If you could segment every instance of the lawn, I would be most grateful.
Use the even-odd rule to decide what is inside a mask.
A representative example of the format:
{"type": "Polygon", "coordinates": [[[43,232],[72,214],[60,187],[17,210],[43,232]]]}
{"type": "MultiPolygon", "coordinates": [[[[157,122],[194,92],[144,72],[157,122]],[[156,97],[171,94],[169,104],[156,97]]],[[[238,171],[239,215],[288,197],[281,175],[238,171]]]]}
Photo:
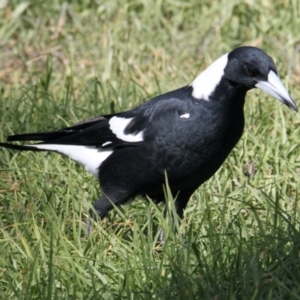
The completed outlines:
{"type": "MultiPolygon", "coordinates": [[[[189,203],[179,232],[175,234],[170,230],[170,218],[163,218],[163,206],[156,207],[152,202],[137,199],[129,206],[111,212],[106,220],[93,224],[93,232],[88,237],[85,223],[87,212],[100,193],[97,181],[73,162],[56,154],[21,152],[0,149],[0,299],[267,299],[300,299],[300,184],[300,120],[299,115],[261,91],[250,91],[248,95],[245,108],[246,125],[243,137],[219,171],[196,191],[189,203]],[[166,241],[164,246],[157,241],[161,229],[165,231],[166,241]]],[[[188,84],[216,58],[240,45],[250,45],[262,48],[275,59],[279,75],[298,105],[300,104],[300,2],[295,0],[265,1],[128,0],[36,1],[0,0],[0,142],[11,134],[57,129],[91,117],[132,108],[153,96],[188,84]]],[[[172,214],[172,197],[166,189],[166,197],[172,214]]]]}

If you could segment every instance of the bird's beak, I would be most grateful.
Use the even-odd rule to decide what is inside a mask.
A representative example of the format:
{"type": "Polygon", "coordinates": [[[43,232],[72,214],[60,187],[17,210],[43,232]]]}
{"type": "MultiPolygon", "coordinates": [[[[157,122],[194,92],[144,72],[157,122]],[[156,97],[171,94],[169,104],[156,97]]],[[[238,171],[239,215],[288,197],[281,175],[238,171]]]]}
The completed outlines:
{"type": "Polygon", "coordinates": [[[268,80],[266,81],[258,81],[258,82],[255,86],[260,89],[273,96],[280,101],[286,105],[290,108],[296,111],[298,111],[298,109],[295,103],[282,83],[279,78],[275,73],[275,72],[271,70],[268,75],[268,80]]]}

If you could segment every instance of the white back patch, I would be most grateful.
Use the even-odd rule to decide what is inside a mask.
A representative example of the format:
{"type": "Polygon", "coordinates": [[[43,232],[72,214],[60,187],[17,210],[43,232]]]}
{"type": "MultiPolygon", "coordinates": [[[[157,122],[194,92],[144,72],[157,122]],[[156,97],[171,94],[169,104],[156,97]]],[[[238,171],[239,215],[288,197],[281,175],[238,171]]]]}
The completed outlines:
{"type": "Polygon", "coordinates": [[[84,167],[86,171],[98,177],[98,170],[101,164],[107,159],[109,155],[113,153],[112,150],[101,149],[97,149],[94,147],[71,145],[47,144],[42,144],[38,145],[27,145],[31,147],[36,147],[36,148],[45,150],[56,151],[69,157],[73,160],[80,164],[84,167]]]}
{"type": "Polygon", "coordinates": [[[198,99],[209,101],[209,97],[215,89],[224,73],[224,70],[227,64],[228,60],[228,53],[226,53],[226,54],[222,56],[213,63],[205,70],[197,76],[191,84],[189,85],[193,87],[193,89],[192,96],[198,99]]]}
{"type": "Polygon", "coordinates": [[[184,113],[186,114],[180,115],[180,118],[189,118],[190,116],[190,114],[188,113],[184,113]]]}
{"type": "Polygon", "coordinates": [[[135,135],[131,134],[125,134],[124,131],[125,129],[132,120],[134,118],[126,118],[114,116],[114,117],[111,118],[109,122],[110,128],[111,131],[120,139],[127,142],[138,142],[143,141],[143,131],[142,131],[135,135]]]}

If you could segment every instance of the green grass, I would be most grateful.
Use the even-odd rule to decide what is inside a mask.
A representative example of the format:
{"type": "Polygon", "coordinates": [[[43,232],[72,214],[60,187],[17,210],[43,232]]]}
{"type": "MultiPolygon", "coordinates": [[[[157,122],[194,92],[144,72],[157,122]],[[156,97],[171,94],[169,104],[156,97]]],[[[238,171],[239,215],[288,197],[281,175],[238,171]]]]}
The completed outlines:
{"type": "MultiPolygon", "coordinates": [[[[94,225],[92,235],[87,238],[85,222],[88,210],[99,195],[98,182],[73,162],[58,155],[0,150],[0,299],[300,299],[300,226],[299,192],[300,152],[299,148],[300,126],[299,116],[262,92],[249,92],[245,109],[246,125],[243,137],[219,171],[194,194],[185,212],[185,218],[177,235],[170,230],[170,221],[163,218],[162,208],[138,199],[122,210],[111,212],[108,218],[94,225]],[[161,228],[165,231],[166,242],[163,247],[157,241],[161,228]]],[[[280,76],[299,106],[300,62],[300,3],[295,0],[270,1],[251,1],[141,0],[23,1],[0,1],[0,142],[9,134],[49,130],[65,126],[90,117],[131,108],[153,96],[190,83],[195,76],[219,56],[239,45],[254,45],[262,48],[275,59],[280,76]]],[[[172,198],[168,195],[168,201],[172,211],[172,198]]]]}

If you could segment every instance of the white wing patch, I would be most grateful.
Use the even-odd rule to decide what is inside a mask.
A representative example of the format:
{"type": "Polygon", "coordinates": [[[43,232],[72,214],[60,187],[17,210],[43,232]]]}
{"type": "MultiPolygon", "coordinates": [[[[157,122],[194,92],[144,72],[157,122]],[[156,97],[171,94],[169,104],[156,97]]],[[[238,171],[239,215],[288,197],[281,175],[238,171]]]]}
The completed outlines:
{"type": "Polygon", "coordinates": [[[209,101],[209,98],[212,93],[213,92],[220,81],[224,73],[224,70],[227,64],[228,60],[228,53],[225,54],[218,59],[205,70],[197,76],[191,84],[189,85],[193,87],[193,89],[192,96],[198,99],[209,101]]]}
{"type": "Polygon", "coordinates": [[[186,114],[180,115],[180,118],[189,118],[190,116],[190,114],[188,113],[184,113],[186,114]]]}
{"type": "Polygon", "coordinates": [[[124,118],[115,116],[111,118],[109,122],[110,128],[111,131],[120,139],[127,142],[138,142],[143,141],[143,131],[142,131],[135,135],[131,134],[125,134],[124,131],[125,129],[132,120],[134,118],[124,118]]]}
{"type": "Polygon", "coordinates": [[[88,172],[98,177],[98,170],[100,166],[113,152],[112,150],[98,149],[92,146],[89,147],[87,146],[65,145],[53,144],[43,144],[39,145],[27,145],[31,147],[36,147],[36,148],[45,150],[56,151],[69,157],[73,160],[82,165],[86,170],[88,172]]]}

